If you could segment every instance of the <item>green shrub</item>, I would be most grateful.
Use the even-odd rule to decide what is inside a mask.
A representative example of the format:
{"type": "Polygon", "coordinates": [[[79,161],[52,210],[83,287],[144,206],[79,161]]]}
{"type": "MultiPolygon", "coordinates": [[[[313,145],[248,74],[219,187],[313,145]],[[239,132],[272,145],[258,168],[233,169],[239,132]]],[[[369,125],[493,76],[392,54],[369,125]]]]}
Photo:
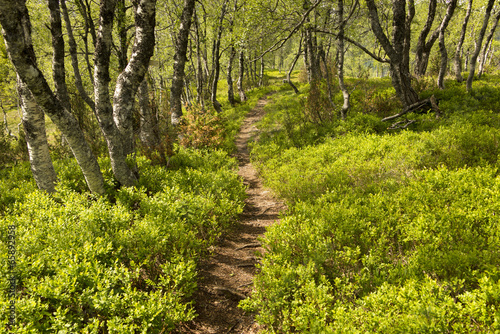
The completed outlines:
{"type": "Polygon", "coordinates": [[[317,201],[297,204],[292,208],[292,214],[282,219],[281,223],[270,228],[264,239],[267,250],[260,273],[256,280],[256,291],[250,299],[242,303],[245,309],[259,311],[259,320],[280,332],[321,332],[314,329],[331,326],[333,333],[346,326],[344,332],[359,328],[359,332],[425,332],[434,328],[438,332],[461,327],[489,328],[497,323],[495,312],[500,308],[498,273],[500,244],[499,213],[500,180],[492,168],[461,169],[454,171],[442,168],[437,170],[415,171],[413,177],[398,183],[380,184],[377,190],[363,196],[355,189],[333,190],[320,197],[317,201]],[[484,293],[478,288],[485,279],[492,284],[488,304],[481,304],[484,293]],[[435,314],[430,311],[426,318],[413,317],[420,304],[435,309],[435,314]],[[420,289],[427,289],[430,284],[443,290],[437,295],[427,294],[432,301],[427,302],[420,289]],[[404,299],[392,300],[409,288],[413,293],[404,299]],[[453,318],[438,309],[448,305],[455,314],[453,318]],[[482,314],[469,304],[471,300],[479,304],[486,314],[482,314]],[[305,313],[308,309],[324,310],[317,315],[305,313]],[[391,330],[391,323],[382,320],[394,318],[399,319],[391,330]],[[468,316],[472,311],[476,312],[473,323],[468,316]],[[307,272],[307,279],[299,278],[301,272],[307,272]]]}
{"type": "Polygon", "coordinates": [[[51,333],[56,332],[89,333],[108,332],[112,333],[169,332],[180,322],[191,320],[195,316],[190,297],[196,287],[196,263],[219,236],[228,229],[243,207],[244,187],[233,169],[236,162],[221,151],[205,153],[182,149],[176,169],[167,170],[142,157],[136,158],[141,174],[138,187],[114,189],[108,158],[100,160],[108,189],[114,190],[105,197],[97,198],[87,192],[79,169],[73,160],[55,161],[59,179],[56,193],[50,195],[34,189],[34,184],[17,190],[13,186],[30,177],[28,166],[12,168],[0,185],[12,193],[11,197],[2,198],[2,203],[7,207],[0,218],[0,273],[0,327],[7,328],[9,312],[9,270],[7,260],[7,226],[16,225],[16,262],[17,294],[16,299],[17,325],[13,330],[19,333],[51,333]]]}
{"type": "MultiPolygon", "coordinates": [[[[354,113],[344,122],[332,122],[326,127],[315,126],[307,129],[299,116],[301,110],[292,98],[275,96],[277,106],[288,104],[287,113],[272,106],[267,107],[270,114],[260,123],[264,133],[252,147],[252,159],[269,187],[289,204],[289,213],[279,223],[269,228],[262,241],[266,249],[252,296],[240,304],[245,311],[257,312],[257,320],[274,333],[399,333],[500,332],[500,253],[499,205],[500,181],[498,170],[500,117],[495,106],[500,99],[498,88],[482,83],[477,85],[472,94],[466,94],[463,85],[449,84],[450,90],[440,91],[422,90],[424,98],[435,94],[444,113],[438,120],[433,114],[413,115],[419,122],[409,130],[389,132],[375,115],[354,113]],[[287,128],[286,118],[292,119],[287,128]]],[[[377,83],[360,83],[359,91],[372,89],[377,83]]],[[[363,104],[355,99],[352,104],[358,110],[363,104]]],[[[374,92],[383,92],[384,81],[374,92]]]]}
{"type": "Polygon", "coordinates": [[[6,168],[0,168],[0,217],[7,211],[18,201],[22,201],[25,195],[36,189],[36,185],[33,179],[29,164],[28,162],[23,162],[14,166],[6,168]]]}
{"type": "Polygon", "coordinates": [[[314,198],[330,190],[352,187],[369,192],[373,185],[386,180],[398,181],[412,175],[413,171],[425,168],[435,168],[442,165],[452,169],[468,166],[481,166],[485,164],[496,165],[500,151],[498,140],[500,134],[499,130],[490,127],[461,122],[457,122],[449,126],[443,126],[432,132],[417,133],[409,131],[383,135],[371,134],[361,134],[351,131],[346,135],[332,139],[327,139],[323,144],[285,150],[274,142],[255,145],[252,154],[253,159],[260,169],[266,183],[280,196],[291,202],[314,198]]]}

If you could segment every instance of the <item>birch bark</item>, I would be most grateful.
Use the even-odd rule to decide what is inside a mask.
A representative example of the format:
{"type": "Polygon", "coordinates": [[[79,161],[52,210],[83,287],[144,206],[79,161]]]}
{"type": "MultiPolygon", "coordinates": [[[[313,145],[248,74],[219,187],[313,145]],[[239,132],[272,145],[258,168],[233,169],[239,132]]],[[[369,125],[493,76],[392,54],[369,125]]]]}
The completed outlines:
{"type": "MultiPolygon", "coordinates": [[[[425,40],[432,24],[434,17],[436,9],[436,3],[432,10],[430,4],[429,11],[428,20],[424,30],[420,36],[417,44],[415,73],[417,77],[425,75],[427,69],[430,53],[433,46],[436,41],[439,37],[440,33],[445,31],[454,13],[455,9],[457,5],[457,0],[451,0],[448,4],[446,12],[440,24],[433,32],[429,38],[427,42],[425,40]],[[433,20],[430,21],[431,15],[433,20]],[[430,24],[429,28],[426,26],[430,24]],[[431,14],[431,10],[434,12],[431,14]]],[[[429,3],[431,4],[437,1],[433,0],[429,3]]]]}
{"type": "Polygon", "coordinates": [[[109,69],[112,41],[112,32],[115,6],[117,0],[102,0],[100,4],[99,27],[96,38],[96,43],[94,57],[94,89],[96,112],[98,122],[106,140],[110,157],[113,173],[120,184],[126,186],[134,186],[138,180],[127,163],[125,151],[121,135],[113,118],[113,107],[111,103],[109,86],[110,80],[109,69]]]}
{"type": "Polygon", "coordinates": [[[344,30],[346,22],[344,19],[344,0],[338,0],[338,24],[339,30],[338,34],[337,55],[338,62],[337,66],[339,87],[341,89],[343,97],[343,105],[341,109],[341,118],[345,119],[348,111],[350,107],[350,95],[345,85],[344,80],[344,57],[345,53],[344,42],[344,30]]]}
{"type": "Polygon", "coordinates": [[[465,38],[466,31],[468,23],[472,9],[472,4],[473,0],[469,0],[467,9],[465,17],[462,26],[459,40],[456,47],[454,59],[454,67],[455,77],[458,82],[462,82],[463,78],[461,73],[462,71],[462,49],[465,38]]]}
{"type": "Polygon", "coordinates": [[[481,50],[483,40],[488,24],[491,13],[495,0],[488,0],[488,2],[485,13],[484,17],[483,24],[478,37],[476,41],[476,46],[469,63],[469,73],[466,84],[466,89],[469,93],[472,89],[472,83],[474,79],[475,70],[477,62],[477,59],[481,50]]]}
{"type": "Polygon", "coordinates": [[[70,101],[65,78],[66,73],[64,61],[65,53],[64,47],[65,47],[62,30],[61,13],[59,4],[59,0],[48,0],[48,5],[50,13],[50,27],[52,39],[53,58],[52,65],[53,75],[55,87],[55,94],[65,109],[71,111],[70,101]]]}
{"type": "Polygon", "coordinates": [[[28,149],[31,170],[36,183],[39,189],[54,193],[57,180],[57,176],[52,163],[46,133],[44,114],[42,110],[39,109],[28,88],[18,76],[17,83],[17,87],[22,114],[22,122],[28,149]]]}
{"type": "Polygon", "coordinates": [[[488,51],[491,46],[491,42],[496,30],[497,29],[500,18],[500,11],[498,11],[498,12],[495,16],[494,22],[486,38],[481,54],[481,58],[479,64],[478,73],[478,77],[480,78],[483,72],[486,61],[488,55],[488,51]]]}
{"type": "Polygon", "coordinates": [[[113,117],[119,131],[123,145],[123,153],[125,157],[135,153],[134,142],[133,115],[135,96],[139,86],[143,80],[149,66],[149,62],[154,52],[155,38],[154,31],[155,27],[156,5],[156,0],[133,0],[135,23],[135,37],[131,55],[128,64],[118,77],[113,98],[113,117]]]}
{"type": "Polygon", "coordinates": [[[232,47],[231,45],[229,53],[229,57],[227,69],[227,75],[228,95],[228,100],[232,107],[233,106],[235,105],[234,91],[233,84],[232,72],[233,66],[233,62],[236,55],[236,51],[233,45],[232,47]]]}
{"type": "Polygon", "coordinates": [[[244,51],[240,49],[239,56],[239,74],[237,84],[237,86],[241,102],[245,102],[247,99],[243,86],[244,68],[244,51]]]}
{"type": "Polygon", "coordinates": [[[65,137],[83,173],[87,183],[91,191],[98,194],[104,194],[104,184],[102,174],[96,159],[84,137],[83,133],[73,115],[67,110],[63,106],[52,91],[36,63],[36,58],[31,41],[30,21],[26,5],[24,0],[16,1],[0,0],[0,22],[4,39],[9,57],[22,81],[31,92],[37,104],[51,119],[65,137]]]}
{"type": "Polygon", "coordinates": [[[444,31],[441,31],[439,35],[439,47],[441,56],[440,67],[440,68],[437,81],[438,86],[440,89],[444,89],[444,78],[446,74],[447,70],[448,62],[448,55],[445,43],[445,36],[444,31]]]}
{"type": "Polygon", "coordinates": [[[183,9],[179,31],[176,42],[175,47],[172,84],[171,89],[170,109],[171,115],[171,122],[174,127],[178,125],[182,116],[182,109],[181,98],[184,81],[184,70],[187,57],[186,58],[190,30],[195,4],[195,0],[185,0],[183,9]]]}
{"type": "Polygon", "coordinates": [[[218,113],[222,111],[220,102],[218,102],[217,97],[217,91],[220,69],[220,59],[221,55],[220,48],[221,41],[223,29],[223,21],[226,14],[226,8],[228,0],[225,0],[221,8],[221,13],[219,19],[219,23],[217,29],[217,34],[215,39],[213,43],[212,53],[213,61],[213,66],[212,66],[214,73],[212,82],[212,86],[211,101],[214,108],[218,113]]]}
{"type": "Polygon", "coordinates": [[[392,44],[384,31],[379,20],[377,7],[374,0],[365,0],[368,7],[372,30],[389,58],[391,80],[397,95],[404,107],[412,105],[418,101],[418,95],[411,85],[411,77],[409,71],[410,28],[415,12],[414,5],[414,1],[410,0],[408,4],[408,14],[406,11],[406,0],[392,0],[393,16],[393,24],[392,44]]]}

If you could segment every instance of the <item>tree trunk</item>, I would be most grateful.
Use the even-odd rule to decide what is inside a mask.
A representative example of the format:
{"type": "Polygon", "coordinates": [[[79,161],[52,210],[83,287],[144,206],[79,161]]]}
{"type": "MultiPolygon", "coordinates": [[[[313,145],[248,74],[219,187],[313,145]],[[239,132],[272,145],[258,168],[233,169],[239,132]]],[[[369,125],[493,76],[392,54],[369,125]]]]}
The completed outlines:
{"type": "Polygon", "coordinates": [[[297,53],[292,63],[288,72],[287,73],[287,81],[288,83],[292,88],[297,95],[299,92],[299,91],[296,86],[295,86],[291,80],[291,74],[299,58],[302,53],[301,46],[302,48],[302,38],[299,43],[299,48],[297,53]]]}
{"type": "Polygon", "coordinates": [[[220,69],[220,47],[222,35],[223,27],[223,22],[226,12],[226,8],[228,0],[225,0],[222,6],[218,25],[216,38],[215,38],[212,50],[213,64],[213,72],[214,74],[212,84],[212,90],[211,99],[213,106],[217,112],[222,112],[221,105],[217,100],[217,91],[220,69]]]}
{"type": "Polygon", "coordinates": [[[243,86],[244,72],[244,51],[240,49],[239,56],[239,74],[237,84],[237,86],[241,102],[245,102],[247,99],[243,86]]]}
{"type": "Polygon", "coordinates": [[[232,73],[233,63],[236,53],[234,46],[231,46],[230,48],[228,64],[227,71],[227,75],[228,95],[228,100],[232,107],[233,106],[235,105],[233,82],[232,73]]]}
{"type": "Polygon", "coordinates": [[[175,46],[175,50],[173,70],[173,76],[171,90],[170,106],[171,118],[171,122],[174,127],[178,125],[182,116],[182,107],[181,98],[184,80],[184,72],[188,44],[190,28],[196,0],[185,0],[183,9],[179,31],[175,46]]]}
{"type": "Polygon", "coordinates": [[[425,24],[419,36],[417,43],[415,55],[415,76],[421,76],[425,74],[429,56],[434,40],[430,39],[428,44],[426,43],[426,39],[429,33],[433,23],[435,16],[437,4],[437,0],[430,0],[429,3],[426,23],[425,24]]]}
{"type": "Polygon", "coordinates": [[[448,55],[445,43],[445,34],[442,30],[439,36],[439,46],[441,57],[440,68],[438,76],[437,84],[440,89],[444,89],[444,78],[446,74],[448,63],[448,55]]]}
{"type": "Polygon", "coordinates": [[[440,25],[434,31],[427,42],[424,42],[430,30],[435,15],[436,7],[436,0],[431,0],[429,4],[429,9],[428,18],[423,30],[420,35],[417,45],[416,56],[415,63],[416,61],[415,72],[416,76],[419,77],[425,75],[427,68],[431,50],[441,31],[444,31],[447,27],[454,13],[457,4],[457,0],[451,0],[448,4],[446,13],[440,25]]]}
{"type": "Polygon", "coordinates": [[[476,47],[474,52],[470,60],[469,67],[470,67],[466,85],[467,92],[470,92],[472,89],[472,83],[474,79],[475,69],[478,57],[481,50],[482,44],[483,39],[487,28],[489,19],[495,0],[488,0],[488,3],[485,14],[482,27],[479,34],[478,38],[476,41],[476,47]]]}
{"type": "Polygon", "coordinates": [[[118,38],[118,47],[117,45],[116,50],[118,61],[118,68],[120,72],[124,70],[127,65],[128,61],[128,40],[127,33],[128,29],[127,24],[127,15],[126,13],[127,9],[125,4],[125,0],[117,0],[116,5],[116,11],[115,15],[116,19],[116,26],[118,38]]]}
{"type": "Polygon", "coordinates": [[[260,61],[260,65],[259,80],[258,86],[260,87],[263,86],[264,70],[264,57],[261,57],[260,61]]]}
{"type": "MultiPolygon", "coordinates": [[[[231,43],[229,50],[229,53],[227,71],[228,98],[228,101],[232,107],[235,105],[234,91],[234,87],[232,74],[234,59],[236,55],[236,51],[233,40],[231,43]]],[[[229,33],[232,39],[233,37],[234,17],[238,9],[238,0],[235,0],[234,5],[233,13],[230,19],[229,29],[229,33]]]]}
{"type": "Polygon", "coordinates": [[[149,148],[159,148],[160,144],[158,124],[156,116],[152,111],[149,100],[149,94],[148,83],[145,77],[138,89],[138,94],[137,92],[138,99],[140,119],[140,139],[143,145],[149,148]]]}
{"type": "Polygon", "coordinates": [[[321,44],[318,48],[318,58],[323,61],[323,63],[325,67],[325,79],[327,84],[328,94],[328,98],[332,109],[335,109],[335,105],[333,101],[333,95],[330,75],[327,61],[325,52],[322,45],[321,44]]]}
{"type": "Polygon", "coordinates": [[[496,14],[495,19],[493,25],[490,30],[490,31],[487,36],[482,52],[481,60],[479,66],[478,73],[478,77],[480,78],[483,72],[487,57],[488,51],[491,46],[491,42],[494,34],[497,28],[500,18],[500,11],[496,14]]]}
{"type": "Polygon", "coordinates": [[[320,71],[318,59],[319,59],[317,50],[317,46],[315,42],[315,38],[313,34],[312,28],[307,28],[305,31],[305,48],[306,54],[305,52],[306,69],[308,72],[308,78],[309,82],[313,82],[319,80],[321,76],[320,71]]]}
{"type": "Polygon", "coordinates": [[[419,100],[418,95],[411,85],[411,77],[409,72],[410,28],[411,22],[414,16],[414,3],[410,0],[408,15],[406,12],[406,0],[393,0],[393,26],[392,45],[380,24],[378,16],[378,11],[374,0],[366,0],[370,18],[372,30],[389,58],[390,64],[390,73],[393,85],[396,91],[396,94],[404,107],[414,104],[419,100]]]}
{"type": "Polygon", "coordinates": [[[18,1],[0,0],[0,23],[3,27],[2,32],[9,56],[19,76],[31,92],[36,102],[51,119],[65,137],[83,173],[90,190],[97,194],[104,194],[104,181],[96,158],[85,140],[84,135],[73,115],[64,109],[50,88],[36,64],[36,58],[31,41],[30,21],[27,9],[24,1],[18,1]]]}
{"type": "Polygon", "coordinates": [[[90,60],[89,56],[91,53],[89,49],[88,40],[88,35],[90,34],[92,38],[92,44],[95,48],[97,41],[97,36],[95,27],[94,22],[92,16],[90,3],[86,0],[84,1],[80,0],[76,2],[79,9],[84,20],[84,28],[85,32],[83,36],[82,36],[84,43],[85,50],[84,55],[87,66],[87,68],[89,79],[94,77],[90,60]]]}
{"type": "Polygon", "coordinates": [[[30,92],[27,86],[23,84],[18,75],[17,84],[18,94],[22,112],[22,123],[24,128],[32,174],[39,189],[54,193],[57,180],[57,176],[52,163],[47,140],[44,115],[43,111],[39,109],[30,92]]]}
{"type": "Polygon", "coordinates": [[[467,72],[468,72],[469,66],[468,68],[469,63],[469,59],[470,53],[469,47],[466,51],[465,55],[464,64],[464,71],[467,72]]]}
{"type": "MultiPolygon", "coordinates": [[[[116,0],[103,0],[100,5],[99,26],[96,44],[94,60],[95,66],[94,75],[94,79],[96,114],[99,124],[107,143],[112,168],[114,175],[120,184],[124,186],[132,186],[136,184],[137,178],[127,163],[126,158],[127,157],[124,145],[130,143],[123,143],[124,139],[117,126],[113,117],[113,107],[111,103],[109,88],[110,77],[109,70],[112,41],[112,32],[115,6],[116,0]]],[[[117,91],[121,90],[123,83],[117,86],[117,91]]],[[[117,103],[123,103],[118,100],[117,103]]]]}
{"type": "Polygon", "coordinates": [[[80,71],[79,66],[77,51],[77,45],[74,37],[70,19],[66,5],[65,0],[61,0],[61,8],[63,16],[65,22],[66,30],[68,38],[69,52],[71,59],[73,70],[74,77],[75,81],[75,85],[80,95],[87,105],[95,112],[95,104],[86,91],[83,85],[82,79],[80,71]]]}
{"type": "Polygon", "coordinates": [[[252,85],[255,87],[257,80],[257,61],[256,63],[257,52],[255,52],[254,59],[249,65],[249,66],[251,69],[251,73],[252,85]]]}
{"type": "Polygon", "coordinates": [[[123,153],[125,157],[135,153],[134,142],[133,116],[135,97],[139,86],[143,81],[148,68],[150,59],[154,53],[155,37],[154,31],[155,27],[156,4],[156,0],[133,0],[135,23],[135,38],[131,56],[127,65],[117,78],[116,86],[113,98],[113,117],[121,136],[123,145],[123,153]]]}
{"type": "Polygon", "coordinates": [[[70,101],[65,79],[66,74],[64,61],[65,55],[63,34],[62,31],[61,12],[59,4],[59,0],[49,0],[48,5],[50,12],[50,22],[52,42],[53,56],[52,66],[54,83],[55,85],[55,92],[56,96],[66,110],[71,111],[70,101]]]}
{"type": "Polygon", "coordinates": [[[459,40],[456,47],[454,59],[454,67],[455,77],[458,82],[462,82],[463,78],[461,73],[462,71],[462,49],[465,38],[466,31],[471,12],[472,8],[472,4],[473,0],[469,0],[467,9],[465,17],[463,22],[459,40]]]}
{"type": "Polygon", "coordinates": [[[197,102],[204,108],[205,95],[204,94],[204,76],[205,78],[202,59],[203,58],[202,53],[200,39],[201,41],[198,18],[195,10],[194,12],[194,23],[196,42],[197,64],[197,76],[196,80],[197,90],[197,102]]]}
{"type": "Polygon", "coordinates": [[[339,30],[337,40],[338,41],[337,48],[337,64],[339,87],[342,91],[343,99],[343,105],[341,109],[341,116],[344,120],[350,107],[350,95],[345,85],[344,80],[344,57],[345,53],[344,46],[344,28],[346,23],[344,20],[344,0],[338,0],[338,24],[339,30]]]}

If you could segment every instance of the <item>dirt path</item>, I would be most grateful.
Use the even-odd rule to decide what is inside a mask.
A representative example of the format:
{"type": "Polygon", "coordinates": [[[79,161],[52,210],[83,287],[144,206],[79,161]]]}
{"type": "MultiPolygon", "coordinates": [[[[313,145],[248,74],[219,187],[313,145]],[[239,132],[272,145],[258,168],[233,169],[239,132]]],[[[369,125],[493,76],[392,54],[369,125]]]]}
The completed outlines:
{"type": "Polygon", "coordinates": [[[272,198],[270,192],[263,187],[256,171],[250,163],[247,143],[255,134],[257,130],[254,125],[264,114],[263,108],[268,100],[264,96],[247,116],[236,141],[239,164],[239,173],[248,187],[246,205],[239,222],[232,232],[225,236],[215,248],[212,256],[201,263],[200,272],[199,289],[195,296],[197,318],[193,321],[182,326],[179,333],[257,333],[260,327],[255,323],[252,315],[246,314],[237,307],[239,301],[251,293],[253,278],[257,271],[255,267],[258,261],[258,253],[264,251],[257,240],[265,231],[266,227],[271,225],[278,219],[279,213],[285,209],[284,205],[272,198]]]}

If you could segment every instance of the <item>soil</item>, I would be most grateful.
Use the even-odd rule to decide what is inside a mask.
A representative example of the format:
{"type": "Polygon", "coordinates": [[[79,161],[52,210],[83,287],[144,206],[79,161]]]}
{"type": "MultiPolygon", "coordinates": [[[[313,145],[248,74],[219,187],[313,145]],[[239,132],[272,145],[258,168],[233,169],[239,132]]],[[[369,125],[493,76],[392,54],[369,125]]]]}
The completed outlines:
{"type": "Polygon", "coordinates": [[[263,251],[259,239],[264,233],[267,227],[279,221],[279,214],[286,209],[284,204],[273,198],[271,192],[263,187],[256,171],[250,162],[247,143],[259,133],[255,124],[264,114],[263,108],[268,101],[266,95],[258,101],[255,108],[248,113],[236,140],[237,152],[236,156],[239,162],[239,174],[247,188],[247,197],[244,212],[240,215],[240,219],[232,231],[225,235],[214,248],[212,256],[202,261],[199,267],[198,289],[194,297],[196,312],[198,316],[192,321],[181,325],[177,333],[258,333],[261,328],[255,321],[253,314],[248,314],[238,308],[239,301],[251,295],[253,284],[253,279],[258,270],[256,266],[263,251]]]}

